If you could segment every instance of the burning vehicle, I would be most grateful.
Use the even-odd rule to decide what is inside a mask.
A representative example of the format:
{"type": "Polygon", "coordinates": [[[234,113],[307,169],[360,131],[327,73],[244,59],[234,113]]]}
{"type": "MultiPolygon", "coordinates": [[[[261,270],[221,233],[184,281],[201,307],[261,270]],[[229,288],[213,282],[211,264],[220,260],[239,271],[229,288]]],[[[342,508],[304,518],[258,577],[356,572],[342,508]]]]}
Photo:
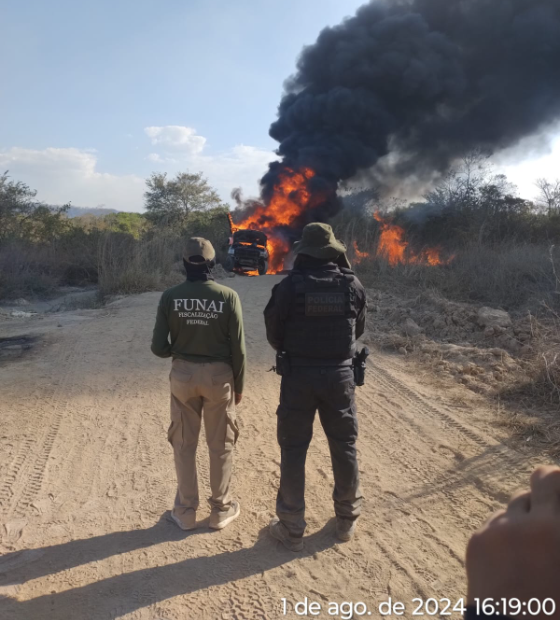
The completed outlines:
{"type": "Polygon", "coordinates": [[[226,270],[251,275],[264,275],[268,272],[269,253],[267,245],[268,241],[267,235],[262,231],[251,229],[239,229],[234,226],[230,215],[228,214],[232,236],[230,238],[230,245],[228,251],[228,255],[224,266],[226,270]]]}

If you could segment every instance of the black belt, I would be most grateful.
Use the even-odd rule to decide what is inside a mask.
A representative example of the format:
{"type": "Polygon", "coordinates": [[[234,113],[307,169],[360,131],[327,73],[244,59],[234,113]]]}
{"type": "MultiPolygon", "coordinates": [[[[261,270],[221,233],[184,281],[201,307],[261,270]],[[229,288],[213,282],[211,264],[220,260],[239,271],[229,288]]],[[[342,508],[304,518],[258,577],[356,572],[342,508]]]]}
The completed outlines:
{"type": "Polygon", "coordinates": [[[290,367],[351,367],[353,362],[353,358],[345,359],[335,359],[313,358],[291,357],[290,355],[289,360],[290,367]]]}

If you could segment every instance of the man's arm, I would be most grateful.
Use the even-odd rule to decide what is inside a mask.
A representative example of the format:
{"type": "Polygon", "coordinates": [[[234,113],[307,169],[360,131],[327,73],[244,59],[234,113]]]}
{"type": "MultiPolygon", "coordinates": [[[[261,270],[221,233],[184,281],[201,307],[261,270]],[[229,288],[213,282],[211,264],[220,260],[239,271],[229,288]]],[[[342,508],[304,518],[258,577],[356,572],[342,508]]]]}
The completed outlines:
{"type": "Polygon", "coordinates": [[[232,300],[232,310],[229,321],[229,334],[231,346],[232,363],[234,378],[234,390],[237,395],[241,395],[243,393],[246,362],[246,354],[242,308],[240,300],[236,292],[232,300]]]}
{"type": "Polygon", "coordinates": [[[158,306],[155,325],[152,338],[151,350],[157,357],[166,358],[171,357],[171,346],[169,342],[169,326],[167,318],[164,295],[162,295],[158,306]]]}
{"type": "Polygon", "coordinates": [[[264,315],[267,339],[270,345],[277,351],[281,351],[283,347],[285,326],[289,310],[289,303],[290,285],[288,277],[272,288],[272,295],[264,311],[264,315]]]}
{"type": "Polygon", "coordinates": [[[365,330],[367,311],[367,296],[364,288],[357,278],[355,279],[356,293],[357,318],[356,321],[356,339],[360,338],[363,334],[365,330]]]}

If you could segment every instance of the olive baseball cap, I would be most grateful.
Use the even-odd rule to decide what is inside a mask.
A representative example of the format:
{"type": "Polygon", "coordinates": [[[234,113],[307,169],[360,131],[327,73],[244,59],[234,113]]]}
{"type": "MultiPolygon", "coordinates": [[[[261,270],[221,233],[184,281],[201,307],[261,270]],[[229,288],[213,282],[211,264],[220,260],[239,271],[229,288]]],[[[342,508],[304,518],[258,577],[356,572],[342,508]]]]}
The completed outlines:
{"type": "Polygon", "coordinates": [[[210,241],[201,237],[193,237],[188,240],[183,255],[183,257],[186,262],[192,264],[199,264],[203,262],[209,262],[215,259],[215,251],[210,241]],[[201,262],[200,258],[204,259],[201,262]]]}

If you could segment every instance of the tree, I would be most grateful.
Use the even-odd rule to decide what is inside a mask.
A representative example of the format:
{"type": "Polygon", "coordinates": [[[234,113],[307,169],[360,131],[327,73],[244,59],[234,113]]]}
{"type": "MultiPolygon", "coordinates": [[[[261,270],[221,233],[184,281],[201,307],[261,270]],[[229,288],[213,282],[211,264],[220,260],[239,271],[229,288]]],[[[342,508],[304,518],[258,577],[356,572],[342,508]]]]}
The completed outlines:
{"type": "Polygon", "coordinates": [[[425,202],[414,204],[400,215],[400,223],[413,230],[417,237],[429,245],[448,244],[454,247],[474,242],[484,244],[511,241],[520,236],[526,238],[531,232],[532,203],[518,196],[515,186],[510,183],[505,175],[494,174],[487,161],[486,155],[476,152],[467,157],[454,169],[430,192],[425,197],[425,202]]]}
{"type": "Polygon", "coordinates": [[[7,171],[0,176],[0,244],[10,240],[23,239],[41,242],[50,241],[64,233],[69,227],[68,221],[65,214],[70,205],[59,207],[50,207],[40,202],[34,200],[37,192],[29,188],[24,182],[11,181],[7,171]]]}
{"type": "Polygon", "coordinates": [[[115,232],[120,232],[129,234],[138,239],[139,239],[149,226],[148,222],[143,214],[132,212],[119,212],[105,215],[102,219],[108,230],[115,232]]]}
{"type": "Polygon", "coordinates": [[[185,227],[190,213],[197,211],[205,211],[212,208],[223,206],[218,194],[208,183],[201,173],[185,173],[179,173],[173,180],[167,180],[167,173],[153,173],[150,178],[146,180],[147,189],[145,195],[146,218],[154,224],[185,227]]]}
{"type": "Polygon", "coordinates": [[[30,189],[26,184],[9,180],[8,171],[0,176],[0,241],[17,236],[22,224],[30,217],[34,209],[36,192],[30,189]]]}
{"type": "Polygon", "coordinates": [[[546,210],[547,215],[550,216],[560,211],[560,180],[550,181],[544,178],[539,178],[535,184],[540,191],[540,192],[537,198],[537,203],[546,210]]]}

